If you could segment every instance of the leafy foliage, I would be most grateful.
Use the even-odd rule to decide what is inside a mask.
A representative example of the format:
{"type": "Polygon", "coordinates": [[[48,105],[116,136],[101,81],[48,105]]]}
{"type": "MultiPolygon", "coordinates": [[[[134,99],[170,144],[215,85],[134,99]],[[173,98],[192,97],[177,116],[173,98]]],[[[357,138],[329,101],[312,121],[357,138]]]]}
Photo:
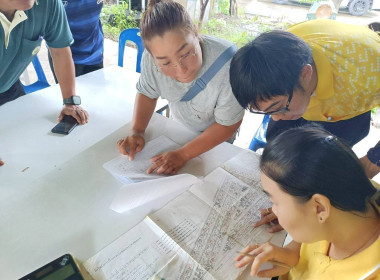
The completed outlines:
{"type": "Polygon", "coordinates": [[[221,0],[217,1],[217,2],[219,9],[219,11],[218,12],[225,15],[229,15],[229,0],[221,0]]]}
{"type": "Polygon", "coordinates": [[[234,26],[229,24],[223,19],[217,18],[213,18],[208,21],[204,26],[201,33],[206,35],[207,34],[215,36],[221,38],[223,38],[234,43],[239,47],[244,45],[254,38],[248,33],[246,29],[236,30],[234,26]]]}
{"type": "Polygon", "coordinates": [[[115,41],[117,41],[120,33],[125,29],[130,28],[134,28],[138,27],[139,23],[140,13],[135,11],[130,11],[128,7],[128,3],[122,0],[119,5],[104,5],[101,15],[101,20],[103,27],[103,29],[105,36],[115,41]]]}
{"type": "Polygon", "coordinates": [[[244,45],[256,37],[258,34],[275,29],[287,29],[289,26],[289,24],[282,20],[273,22],[273,21],[257,16],[248,16],[230,17],[222,14],[218,14],[213,18],[208,20],[208,21],[203,27],[201,33],[211,35],[218,37],[223,38],[234,43],[239,47],[244,45]]]}
{"type": "MultiPolygon", "coordinates": [[[[229,0],[218,0],[218,12],[203,25],[201,33],[207,35],[211,35],[225,39],[234,43],[239,47],[243,46],[259,34],[274,29],[285,29],[290,25],[282,19],[274,21],[265,17],[255,16],[247,16],[242,11],[238,11],[239,17],[232,17],[228,16],[229,0]]],[[[111,39],[117,41],[120,33],[125,29],[138,27],[138,23],[140,18],[140,12],[130,11],[128,7],[128,3],[121,0],[119,5],[104,5],[101,16],[101,20],[103,25],[103,30],[106,37],[111,39]]]]}

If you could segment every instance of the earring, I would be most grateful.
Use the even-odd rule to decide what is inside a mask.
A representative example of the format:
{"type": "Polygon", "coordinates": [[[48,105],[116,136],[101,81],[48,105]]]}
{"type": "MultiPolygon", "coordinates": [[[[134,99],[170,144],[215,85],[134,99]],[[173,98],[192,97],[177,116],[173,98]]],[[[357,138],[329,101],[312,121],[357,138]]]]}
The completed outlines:
{"type": "Polygon", "coordinates": [[[322,221],[324,219],[321,217],[319,217],[319,220],[322,221]]]}

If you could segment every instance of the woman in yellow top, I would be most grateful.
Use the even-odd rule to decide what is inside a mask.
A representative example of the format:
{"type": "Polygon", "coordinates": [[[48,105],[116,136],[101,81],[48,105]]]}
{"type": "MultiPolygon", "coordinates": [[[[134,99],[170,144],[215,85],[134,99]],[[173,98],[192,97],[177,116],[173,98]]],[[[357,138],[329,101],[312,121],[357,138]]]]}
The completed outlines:
{"type": "Polygon", "coordinates": [[[249,246],[242,252],[252,254],[254,258],[240,255],[236,258],[238,267],[242,267],[252,262],[251,271],[252,276],[257,274],[261,277],[271,277],[281,275],[280,279],[316,279],[320,280],[335,279],[380,279],[380,220],[379,207],[373,198],[377,191],[367,177],[358,159],[349,147],[327,132],[315,127],[292,128],[281,134],[268,143],[263,153],[260,164],[262,185],[264,190],[269,196],[273,204],[272,211],[277,215],[280,225],[290,234],[294,241],[284,248],[269,243],[249,246]],[[270,269],[259,271],[260,264],[275,261],[288,265],[291,269],[276,265],[270,269]],[[373,278],[362,278],[372,274],[373,278]]]}

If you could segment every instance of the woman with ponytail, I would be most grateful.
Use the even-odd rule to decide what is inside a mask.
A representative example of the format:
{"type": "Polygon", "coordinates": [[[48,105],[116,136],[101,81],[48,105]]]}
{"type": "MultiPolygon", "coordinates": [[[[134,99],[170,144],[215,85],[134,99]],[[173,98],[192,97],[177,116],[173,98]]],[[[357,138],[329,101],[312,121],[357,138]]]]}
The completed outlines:
{"type": "Polygon", "coordinates": [[[366,174],[354,152],[337,138],[325,131],[314,127],[301,127],[287,130],[268,143],[264,150],[260,164],[262,187],[269,196],[272,203],[272,210],[277,216],[279,224],[290,234],[294,241],[284,248],[278,247],[270,243],[249,246],[242,252],[256,256],[254,258],[241,254],[236,258],[238,267],[242,267],[252,262],[251,275],[257,274],[261,277],[271,277],[281,275],[280,279],[343,279],[348,280],[367,279],[380,280],[380,222],[378,193],[366,174]],[[270,269],[259,271],[260,264],[270,261],[279,262],[270,269]]]}
{"type": "Polygon", "coordinates": [[[145,144],[144,133],[156,106],[158,97],[168,100],[171,118],[183,124],[190,129],[199,133],[197,137],[177,150],[169,151],[152,158],[152,165],[148,173],[155,171],[164,174],[176,174],[187,161],[207,151],[224,141],[232,142],[244,115],[244,110],[238,103],[233,94],[229,82],[229,70],[230,58],[226,63],[219,67],[217,73],[206,83],[203,75],[218,58],[228,49],[232,49],[233,44],[222,39],[206,36],[200,36],[189,15],[181,4],[170,0],[151,0],[140,22],[140,32],[146,49],[143,55],[141,65],[141,74],[137,87],[137,92],[131,133],[125,138],[118,141],[117,145],[120,152],[133,160],[135,154],[142,150],[145,144]],[[189,98],[188,92],[195,89],[194,84],[201,85],[201,89],[194,95],[189,98]],[[197,82],[201,76],[202,80],[197,82]]]}

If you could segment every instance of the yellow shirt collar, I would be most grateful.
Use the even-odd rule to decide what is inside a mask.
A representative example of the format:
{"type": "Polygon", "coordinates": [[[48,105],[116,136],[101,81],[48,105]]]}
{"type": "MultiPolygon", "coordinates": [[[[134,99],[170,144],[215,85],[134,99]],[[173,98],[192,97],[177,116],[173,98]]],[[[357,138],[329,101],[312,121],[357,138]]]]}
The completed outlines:
{"type": "Polygon", "coordinates": [[[4,14],[0,12],[0,22],[4,30],[4,36],[5,48],[7,49],[9,43],[10,35],[11,31],[20,23],[24,21],[28,18],[24,11],[21,11],[17,10],[11,23],[4,14]]]}

